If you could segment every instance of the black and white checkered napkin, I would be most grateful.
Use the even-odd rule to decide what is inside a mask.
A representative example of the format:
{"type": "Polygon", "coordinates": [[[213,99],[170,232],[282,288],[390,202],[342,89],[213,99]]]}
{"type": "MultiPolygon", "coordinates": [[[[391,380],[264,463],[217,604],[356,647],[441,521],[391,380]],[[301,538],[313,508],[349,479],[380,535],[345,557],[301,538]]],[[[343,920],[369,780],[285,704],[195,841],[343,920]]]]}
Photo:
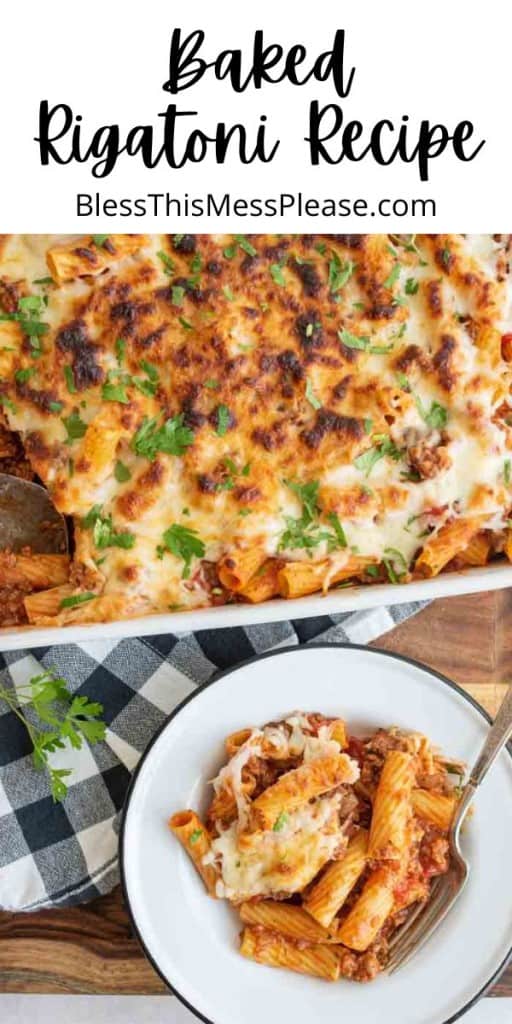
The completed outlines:
{"type": "Polygon", "coordinates": [[[204,683],[218,670],[225,669],[264,651],[313,641],[367,643],[418,611],[424,605],[413,603],[392,607],[281,623],[136,639],[104,641],[12,652],[0,655],[1,683],[16,688],[46,667],[54,669],[66,679],[71,689],[103,704],[108,730],[105,742],[77,751],[68,748],[51,755],[53,767],[74,768],[65,802],[53,804],[45,773],[33,769],[29,736],[13,712],[0,700],[0,909],[31,910],[51,906],[69,906],[90,900],[111,890],[118,881],[117,849],[119,817],[130,776],[146,746],[172,709],[198,685],[204,683]]]}

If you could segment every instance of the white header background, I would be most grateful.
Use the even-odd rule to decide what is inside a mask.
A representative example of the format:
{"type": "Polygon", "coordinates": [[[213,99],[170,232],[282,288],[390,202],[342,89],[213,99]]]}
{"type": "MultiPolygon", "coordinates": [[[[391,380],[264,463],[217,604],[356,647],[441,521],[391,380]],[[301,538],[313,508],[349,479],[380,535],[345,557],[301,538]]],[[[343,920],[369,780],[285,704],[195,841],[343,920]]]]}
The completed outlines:
{"type": "Polygon", "coordinates": [[[512,134],[510,130],[510,5],[504,0],[429,0],[418,4],[407,0],[353,0],[348,4],[319,0],[299,4],[286,0],[262,0],[250,5],[242,0],[196,0],[188,5],[159,0],[90,0],[82,5],[63,0],[20,0],[3,11],[0,74],[1,136],[0,231],[71,232],[152,230],[333,231],[401,230],[502,231],[512,228],[512,134]],[[144,167],[139,157],[122,157],[108,178],[94,179],[89,164],[41,167],[37,143],[39,102],[67,103],[83,117],[82,128],[86,141],[100,125],[119,122],[123,134],[136,124],[154,124],[160,142],[158,113],[175,101],[181,110],[198,110],[197,125],[211,135],[217,121],[242,122],[256,131],[260,114],[267,113],[269,137],[282,139],[273,163],[242,166],[233,154],[224,165],[216,165],[213,154],[203,162],[172,171],[163,161],[153,171],[144,167]],[[331,82],[311,82],[300,88],[285,82],[235,94],[228,81],[217,82],[209,71],[201,82],[174,97],[161,89],[168,76],[168,56],[172,29],[178,25],[187,33],[201,27],[207,34],[201,54],[210,61],[224,48],[242,48],[246,70],[250,68],[253,32],[263,28],[267,43],[305,43],[311,60],[332,46],[335,28],[345,28],[345,67],[357,69],[349,97],[339,99],[331,82]],[[474,145],[484,137],[487,143],[472,163],[462,163],[449,152],[430,162],[430,181],[421,183],[416,163],[379,166],[369,156],[361,163],[310,166],[307,142],[309,102],[316,97],[320,104],[340,103],[346,120],[360,119],[369,130],[382,117],[400,124],[402,114],[409,114],[411,128],[423,118],[446,124],[451,131],[458,121],[468,119],[475,124],[474,145]],[[298,218],[292,210],[285,219],[125,217],[77,218],[76,193],[100,193],[103,200],[143,197],[149,192],[201,195],[208,191],[244,198],[302,191],[305,198],[366,198],[371,209],[381,197],[434,198],[437,217],[298,218]]]}

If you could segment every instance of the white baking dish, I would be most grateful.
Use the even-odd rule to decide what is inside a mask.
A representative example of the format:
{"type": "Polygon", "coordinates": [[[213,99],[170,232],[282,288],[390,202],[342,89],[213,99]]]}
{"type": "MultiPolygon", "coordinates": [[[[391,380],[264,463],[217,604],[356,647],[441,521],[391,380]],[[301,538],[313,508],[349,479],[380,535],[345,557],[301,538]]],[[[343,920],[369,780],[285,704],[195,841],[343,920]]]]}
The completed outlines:
{"type": "Polygon", "coordinates": [[[98,639],[177,633],[234,626],[247,626],[259,623],[328,615],[350,611],[357,612],[368,608],[506,588],[512,585],[512,566],[507,562],[442,574],[432,579],[413,582],[404,585],[374,584],[329,591],[325,596],[317,594],[290,600],[280,598],[256,605],[236,604],[183,612],[165,613],[106,623],[63,627],[14,627],[0,630],[0,650],[6,650],[70,643],[84,643],[98,639]]]}

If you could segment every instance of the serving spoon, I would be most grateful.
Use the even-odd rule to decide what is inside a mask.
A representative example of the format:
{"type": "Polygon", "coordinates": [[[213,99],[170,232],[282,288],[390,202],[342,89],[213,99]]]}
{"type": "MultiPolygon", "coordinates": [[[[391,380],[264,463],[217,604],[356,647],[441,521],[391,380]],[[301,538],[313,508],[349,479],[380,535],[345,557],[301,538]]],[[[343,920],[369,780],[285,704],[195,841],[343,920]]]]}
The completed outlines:
{"type": "Polygon", "coordinates": [[[432,886],[429,902],[417,906],[393,936],[389,945],[389,959],[386,967],[387,973],[393,973],[402,967],[413,957],[432,935],[452,908],[467,883],[470,873],[470,865],[463,855],[460,844],[460,833],[463,822],[477,790],[494,761],[512,735],[512,684],[504,698],[463,790],[452,821],[449,834],[450,852],[450,865],[447,873],[437,878],[432,886]]]}
{"type": "Polygon", "coordinates": [[[0,549],[9,549],[16,553],[28,546],[33,553],[44,554],[66,553],[69,549],[68,532],[64,518],[57,512],[45,488],[40,485],[12,475],[0,473],[0,549]]]}

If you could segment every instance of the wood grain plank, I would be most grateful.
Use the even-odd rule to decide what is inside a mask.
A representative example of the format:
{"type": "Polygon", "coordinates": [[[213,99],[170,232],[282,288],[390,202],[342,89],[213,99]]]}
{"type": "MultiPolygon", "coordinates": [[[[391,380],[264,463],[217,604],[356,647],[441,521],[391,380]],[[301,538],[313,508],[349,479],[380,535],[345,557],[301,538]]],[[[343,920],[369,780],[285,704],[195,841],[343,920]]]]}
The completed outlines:
{"type": "MultiPolygon", "coordinates": [[[[132,933],[119,888],[114,893],[84,907],[33,914],[0,914],[0,993],[19,992],[129,994],[161,994],[166,989],[145,959],[132,933]]],[[[506,681],[512,677],[512,592],[501,591],[436,601],[416,617],[402,624],[376,642],[374,646],[406,655],[421,661],[453,679],[468,690],[491,714],[495,714],[506,688],[506,681]]],[[[512,966],[504,974],[491,993],[496,996],[512,996],[512,966]]]]}
{"type": "Polygon", "coordinates": [[[0,992],[27,992],[127,994],[157,994],[167,990],[142,954],[132,932],[119,887],[111,894],[85,906],[58,911],[44,910],[34,914],[0,914],[0,992]]]}

